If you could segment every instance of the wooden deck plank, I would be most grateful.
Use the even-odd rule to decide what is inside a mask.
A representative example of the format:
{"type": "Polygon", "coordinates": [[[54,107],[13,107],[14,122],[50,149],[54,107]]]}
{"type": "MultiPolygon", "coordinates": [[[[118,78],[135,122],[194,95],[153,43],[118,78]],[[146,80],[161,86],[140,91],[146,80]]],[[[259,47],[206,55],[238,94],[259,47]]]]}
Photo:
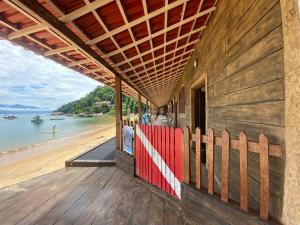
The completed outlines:
{"type": "MultiPolygon", "coordinates": [[[[57,224],[89,225],[93,224],[110,225],[136,225],[140,224],[157,225],[164,225],[203,224],[207,225],[226,224],[238,224],[242,221],[246,224],[265,224],[259,221],[230,208],[222,202],[203,194],[200,199],[203,204],[198,207],[184,209],[180,207],[179,200],[172,200],[172,197],[167,197],[158,190],[154,191],[141,181],[127,175],[122,171],[116,167],[105,167],[101,168],[72,168],[54,173],[50,176],[44,176],[51,182],[40,182],[44,185],[40,186],[38,182],[32,181],[22,184],[30,189],[25,189],[23,198],[17,197],[21,194],[18,191],[15,196],[11,195],[8,200],[13,204],[7,209],[0,211],[0,218],[1,224],[31,225],[36,224],[40,225],[57,224]]],[[[197,199],[197,196],[191,195],[189,201],[191,203],[197,199]]]]}
{"type": "MultiPolygon", "coordinates": [[[[32,224],[40,224],[39,220],[43,219],[45,216],[49,211],[49,209],[54,209],[57,207],[57,203],[62,201],[67,198],[73,193],[73,189],[67,188],[65,188],[56,194],[46,202],[39,207],[35,210],[28,214],[26,218],[22,219],[18,224],[19,225],[32,224]]],[[[86,180],[91,180],[103,175],[104,172],[105,171],[101,169],[97,169],[96,171],[95,169],[95,173],[89,174],[84,174],[86,180]]],[[[80,185],[85,186],[89,186],[87,183],[84,178],[80,177],[80,179],[75,180],[72,184],[72,186],[77,187],[76,189],[79,189],[81,192],[82,194],[82,190],[78,188],[80,187],[80,185]]],[[[91,181],[91,185],[93,184],[91,181]]],[[[74,200],[74,196],[72,196],[73,198],[74,200]]]]}
{"type": "Polygon", "coordinates": [[[165,225],[171,224],[174,225],[183,225],[183,220],[181,214],[180,216],[180,211],[172,205],[170,203],[166,202],[165,205],[165,211],[164,209],[165,215],[165,225]]]}
{"type": "Polygon", "coordinates": [[[147,224],[147,219],[149,210],[149,206],[151,197],[151,192],[145,189],[142,189],[137,195],[137,200],[136,200],[132,215],[129,223],[127,224],[135,225],[147,224]]]}
{"type": "Polygon", "coordinates": [[[30,180],[26,182],[22,182],[19,184],[14,185],[0,190],[1,193],[5,193],[10,192],[10,194],[6,198],[2,197],[0,199],[0,211],[7,208],[8,206],[12,206],[12,204],[13,204],[24,199],[31,194],[40,189],[45,185],[49,184],[57,180],[57,176],[59,176],[63,174],[69,174],[77,172],[73,170],[60,170],[55,172],[58,172],[56,173],[51,173],[48,175],[41,176],[30,180]],[[54,177],[53,174],[57,174],[54,177]]]}
{"type": "MultiPolygon", "coordinates": [[[[27,198],[8,207],[0,213],[0,221],[6,221],[2,223],[3,225],[7,224],[8,225],[15,224],[21,221],[25,217],[40,206],[42,204],[47,201],[62,190],[70,185],[77,179],[84,179],[84,173],[77,172],[69,175],[63,179],[59,179],[51,184],[47,185],[28,196],[27,198]]],[[[89,174],[92,171],[83,171],[89,174]]]]}
{"type": "MultiPolygon", "coordinates": [[[[88,184],[85,182],[81,182],[81,183],[70,190],[71,194],[67,196],[61,201],[60,201],[50,209],[49,208],[48,212],[41,216],[37,222],[32,224],[46,225],[47,224],[53,224],[63,217],[63,216],[79,199],[83,197],[84,193],[86,193],[89,189],[93,183],[88,184]]],[[[105,170],[101,168],[106,174],[110,174],[110,170],[105,170]]],[[[105,180],[105,176],[101,179],[105,180]]],[[[93,176],[89,178],[91,180],[93,176]]]]}
{"type": "Polygon", "coordinates": [[[44,175],[33,178],[28,181],[23,181],[14,185],[13,185],[0,189],[0,204],[12,198],[18,198],[20,199],[28,194],[33,191],[48,183],[50,183],[55,179],[57,179],[57,176],[64,174],[68,171],[70,170],[66,169],[64,170],[60,170],[54,171],[44,175]],[[55,174],[55,176],[52,175],[55,174]]]}
{"type": "Polygon", "coordinates": [[[162,225],[166,224],[164,222],[164,203],[161,198],[160,198],[154,194],[152,194],[150,202],[149,214],[148,218],[147,225],[162,225]]]}
{"type": "Polygon", "coordinates": [[[88,206],[83,213],[79,216],[78,220],[73,224],[75,225],[79,225],[92,224],[92,223],[99,214],[103,211],[103,207],[106,201],[110,199],[112,194],[114,194],[114,187],[118,187],[120,184],[121,180],[121,176],[117,173],[113,173],[112,175],[107,176],[108,180],[107,184],[100,190],[95,200],[92,204],[88,205],[88,206]]]}
{"type": "Polygon", "coordinates": [[[73,204],[59,220],[55,223],[56,225],[73,224],[75,223],[86,208],[88,206],[93,203],[93,202],[102,190],[101,189],[101,185],[96,185],[97,181],[102,180],[104,180],[104,184],[106,179],[102,176],[106,176],[107,178],[111,177],[105,173],[99,173],[101,172],[97,173],[97,176],[92,176],[89,180],[86,181],[87,185],[92,184],[88,190],[73,204]]]}
{"type": "Polygon", "coordinates": [[[127,225],[129,223],[134,207],[135,203],[137,200],[137,196],[139,192],[141,192],[142,187],[136,186],[134,187],[133,187],[129,190],[127,192],[123,199],[120,202],[119,200],[119,205],[116,211],[114,221],[113,219],[113,224],[123,225],[127,225]]]}
{"type": "Polygon", "coordinates": [[[114,187],[113,194],[104,204],[101,211],[97,216],[93,222],[92,224],[108,224],[112,224],[115,218],[116,212],[119,205],[119,201],[124,198],[124,197],[127,193],[128,189],[133,187],[129,180],[123,177],[120,179],[122,179],[118,186],[114,187]]]}

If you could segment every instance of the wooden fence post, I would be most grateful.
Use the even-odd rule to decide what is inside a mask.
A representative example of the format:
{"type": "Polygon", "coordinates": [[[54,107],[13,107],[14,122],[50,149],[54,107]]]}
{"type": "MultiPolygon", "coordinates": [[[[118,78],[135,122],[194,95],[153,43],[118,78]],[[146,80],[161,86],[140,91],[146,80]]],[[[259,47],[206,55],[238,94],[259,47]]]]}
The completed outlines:
{"type": "Polygon", "coordinates": [[[191,183],[190,182],[190,131],[188,127],[185,127],[184,130],[183,141],[184,145],[182,157],[183,157],[183,167],[182,165],[183,171],[183,177],[182,181],[187,184],[191,183]]]}
{"type": "Polygon", "coordinates": [[[265,220],[268,220],[269,199],[269,147],[268,138],[265,134],[261,133],[259,137],[259,143],[261,147],[260,152],[260,217],[265,220]]]}
{"type": "Polygon", "coordinates": [[[222,134],[222,155],[221,174],[221,200],[225,202],[228,202],[228,188],[229,170],[229,166],[230,152],[229,154],[230,148],[230,135],[228,131],[226,130],[224,130],[222,134]]]}
{"type": "Polygon", "coordinates": [[[243,132],[241,132],[239,136],[240,144],[240,208],[245,211],[248,211],[248,144],[247,135],[243,132]]]}
{"type": "Polygon", "coordinates": [[[201,142],[202,137],[201,135],[201,131],[197,126],[196,131],[196,163],[195,169],[196,167],[195,175],[196,173],[196,188],[200,189],[201,185],[201,142]]]}
{"type": "Polygon", "coordinates": [[[214,132],[212,128],[209,128],[208,131],[208,139],[207,154],[208,172],[208,193],[212,195],[213,195],[214,191],[214,132]]]}

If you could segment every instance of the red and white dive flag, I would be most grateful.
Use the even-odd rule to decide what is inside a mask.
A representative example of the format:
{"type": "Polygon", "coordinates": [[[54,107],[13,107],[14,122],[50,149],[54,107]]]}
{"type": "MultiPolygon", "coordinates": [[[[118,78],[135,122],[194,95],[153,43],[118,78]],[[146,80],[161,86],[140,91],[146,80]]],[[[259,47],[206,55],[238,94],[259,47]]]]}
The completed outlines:
{"type": "Polygon", "coordinates": [[[172,128],[160,126],[138,125],[136,127],[135,149],[136,165],[136,174],[143,179],[161,189],[180,198],[181,196],[182,165],[181,155],[182,149],[182,130],[179,128],[172,128]]]}

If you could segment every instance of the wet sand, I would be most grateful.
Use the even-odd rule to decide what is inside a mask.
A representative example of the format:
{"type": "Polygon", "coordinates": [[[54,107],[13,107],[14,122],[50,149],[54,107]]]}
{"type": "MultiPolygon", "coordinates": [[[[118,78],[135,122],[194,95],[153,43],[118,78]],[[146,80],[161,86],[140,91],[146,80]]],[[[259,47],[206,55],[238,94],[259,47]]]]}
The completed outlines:
{"type": "Polygon", "coordinates": [[[89,131],[72,136],[40,144],[22,151],[16,152],[11,152],[6,154],[0,155],[0,188],[11,186],[23,181],[63,168],[65,165],[65,161],[82,153],[106,141],[115,136],[115,125],[103,125],[96,127],[94,127],[89,131]]]}

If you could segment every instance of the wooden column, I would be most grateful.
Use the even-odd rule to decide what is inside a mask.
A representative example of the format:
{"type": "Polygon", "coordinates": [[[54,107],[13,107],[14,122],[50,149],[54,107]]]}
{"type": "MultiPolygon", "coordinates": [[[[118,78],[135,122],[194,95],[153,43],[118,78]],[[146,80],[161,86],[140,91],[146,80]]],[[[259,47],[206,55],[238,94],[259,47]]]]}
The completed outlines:
{"type": "Polygon", "coordinates": [[[141,100],[141,96],[142,95],[138,94],[138,114],[139,124],[141,122],[142,114],[142,107],[141,100]]]}
{"type": "Polygon", "coordinates": [[[116,149],[118,150],[122,150],[122,122],[121,124],[122,118],[122,86],[120,77],[116,76],[115,77],[115,108],[116,114],[115,112],[116,118],[116,149]]]}
{"type": "Polygon", "coordinates": [[[285,168],[283,202],[283,210],[282,223],[293,225],[299,224],[300,218],[300,213],[299,209],[300,203],[300,175],[299,177],[300,165],[299,143],[300,137],[300,97],[299,99],[300,93],[300,78],[299,74],[300,68],[300,4],[299,0],[280,0],[281,6],[282,23],[283,31],[283,45],[284,67],[285,97],[284,95],[285,103],[285,151],[285,168]]]}

